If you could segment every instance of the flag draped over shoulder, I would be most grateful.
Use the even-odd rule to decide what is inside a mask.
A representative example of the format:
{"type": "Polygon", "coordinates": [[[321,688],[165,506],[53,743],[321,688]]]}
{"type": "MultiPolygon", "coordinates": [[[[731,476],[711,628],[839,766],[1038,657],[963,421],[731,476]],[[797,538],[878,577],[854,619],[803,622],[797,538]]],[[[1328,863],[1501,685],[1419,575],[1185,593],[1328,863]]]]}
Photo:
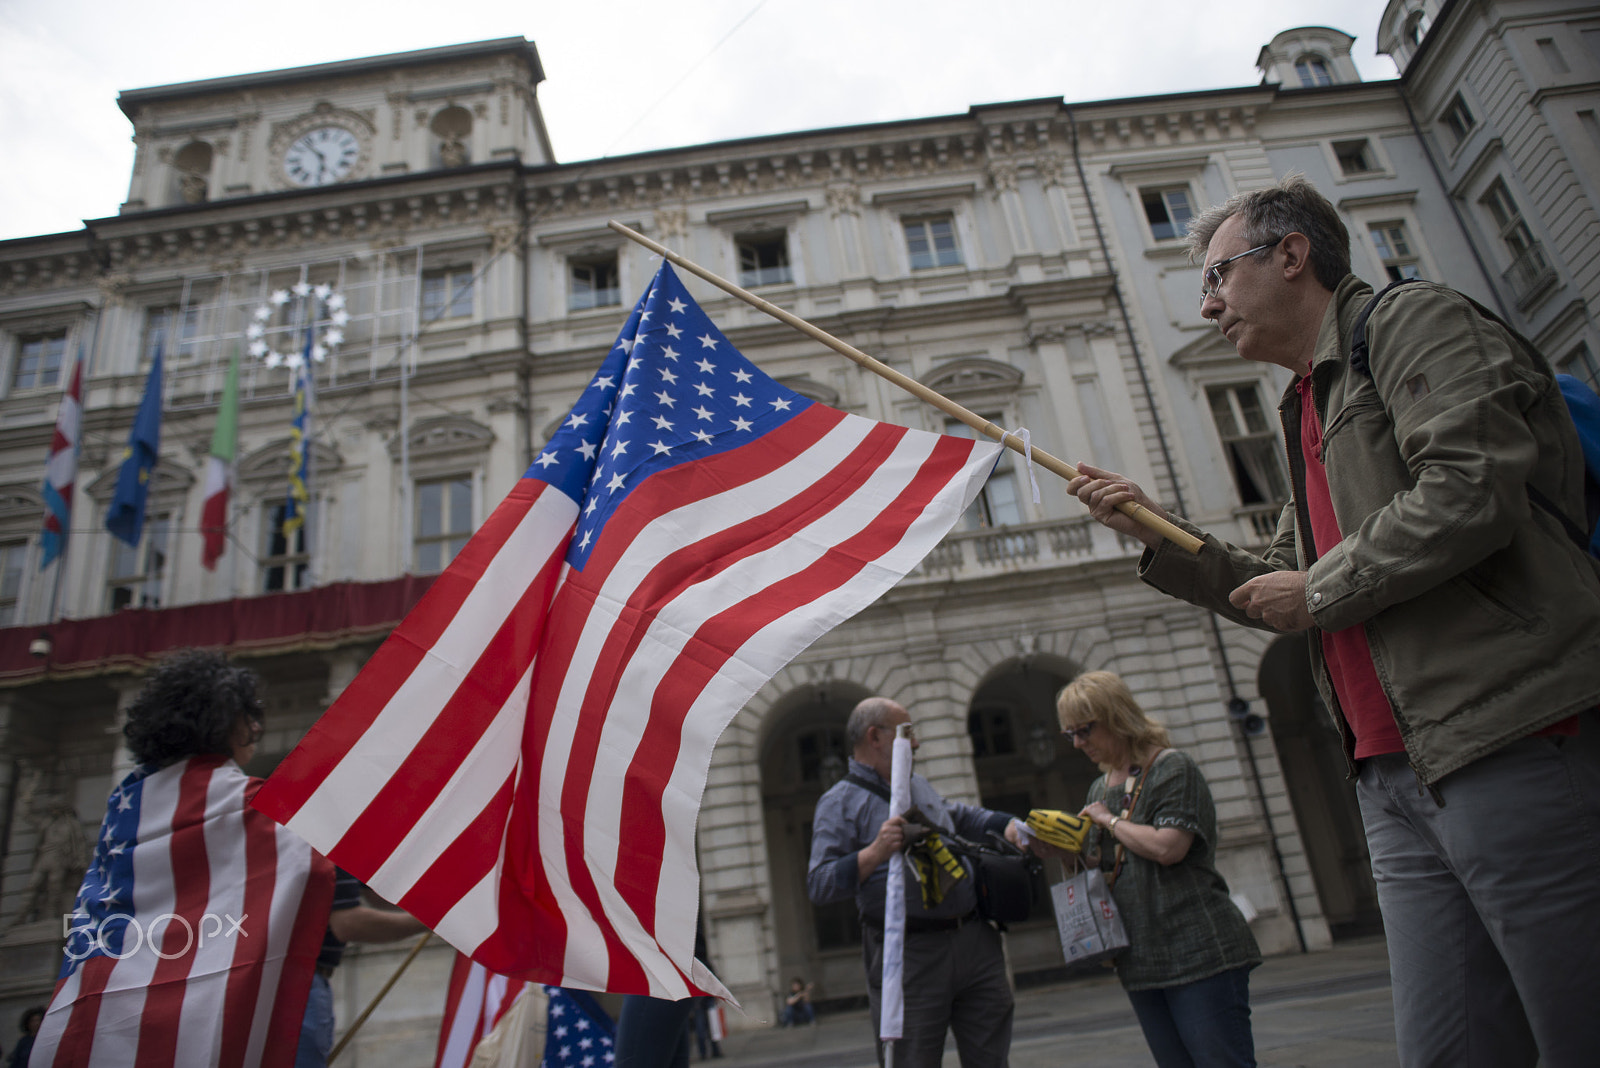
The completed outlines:
{"type": "Polygon", "coordinates": [[[887,425],[818,405],[771,380],[732,347],[664,264],[589,386],[522,479],[257,796],[256,804],[494,972],[561,986],[675,998],[727,990],[692,954],[699,893],[693,832],[715,742],[731,718],[772,675],[807,645],[887,591],[948,532],[991,471],[1000,446],[887,425]]]}
{"type": "Polygon", "coordinates": [[[149,483],[158,459],[162,411],[163,375],[163,355],[159,346],[153,359],[142,398],[122,461],[115,489],[107,510],[105,526],[117,537],[131,546],[139,545],[144,523],[149,483]]]}
{"type": "Polygon", "coordinates": [[[201,525],[203,542],[202,565],[209,570],[214,569],[226,546],[227,513],[232,484],[238,436],[237,430],[239,357],[236,351],[230,361],[206,470],[201,525]]]}
{"type": "Polygon", "coordinates": [[[467,1068],[480,1041],[492,1031],[511,1009],[517,999],[533,988],[534,984],[525,980],[514,980],[491,972],[482,965],[459,953],[451,973],[436,1059],[436,1068],[467,1068]]]}
{"type": "Polygon", "coordinates": [[[82,419],[82,377],[84,360],[81,350],[74,364],[69,385],[62,397],[46,467],[42,491],[46,509],[42,539],[41,569],[48,566],[63,552],[70,531],[72,503],[77,471],[82,419]]]}
{"type": "Polygon", "coordinates": [[[247,806],[260,781],[248,778],[231,759],[218,755],[191,758],[156,771],[136,769],[113,792],[70,923],[61,974],[29,1063],[38,1067],[98,1064],[266,1066],[292,1066],[304,1009],[332,902],[334,868],[301,839],[247,806]]]}

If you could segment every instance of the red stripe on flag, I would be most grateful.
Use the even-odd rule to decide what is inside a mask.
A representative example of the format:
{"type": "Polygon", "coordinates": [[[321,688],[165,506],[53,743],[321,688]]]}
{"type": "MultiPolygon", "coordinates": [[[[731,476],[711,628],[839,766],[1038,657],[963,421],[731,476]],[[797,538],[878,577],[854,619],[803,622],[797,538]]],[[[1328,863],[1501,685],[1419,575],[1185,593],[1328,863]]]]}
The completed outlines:
{"type": "MultiPolygon", "coordinates": [[[[78,992],[52,1062],[52,1068],[78,1068],[88,1065],[93,1050],[99,1011],[105,988],[118,961],[108,956],[97,956],[84,961],[80,967],[78,992]]],[[[57,983],[57,995],[64,984],[57,983]]]]}
{"type": "MultiPolygon", "coordinates": [[[[208,789],[216,763],[192,759],[181,776],[168,853],[172,872],[174,895],[173,916],[162,929],[160,958],[146,993],[144,1018],[133,1063],[140,1068],[174,1064],[179,1028],[190,970],[194,959],[194,942],[209,901],[211,876],[204,834],[204,826],[208,789]]],[[[153,923],[159,916],[146,920],[146,939],[153,939],[153,923]]]]}
{"type": "Polygon", "coordinates": [[[345,754],[370,727],[453,620],[490,563],[529,510],[544,492],[560,492],[540,481],[525,478],[517,484],[400,625],[324,715],[319,718],[290,757],[283,762],[257,796],[255,806],[281,823],[288,823],[336,768],[345,754]]]}
{"type": "Polygon", "coordinates": [[[367,879],[393,853],[435,800],[437,792],[417,789],[417,783],[444,784],[467,757],[509,699],[536,653],[547,617],[547,607],[562,570],[562,556],[556,553],[544,564],[495,635],[489,641],[459,689],[452,695],[395,772],[330,852],[345,869],[367,879]]]}
{"type": "Polygon", "coordinates": [[[498,858],[513,801],[515,778],[514,774],[508,777],[477,819],[453,841],[441,850],[438,857],[412,888],[395,903],[430,927],[435,927],[458,901],[492,871],[498,858]]]}
{"type": "Polygon", "coordinates": [[[293,1068],[298,1042],[317,959],[326,933],[334,895],[336,875],[334,865],[319,853],[311,851],[311,869],[294,921],[288,952],[271,1015],[260,1068],[293,1068]]]}
{"type": "Polygon", "coordinates": [[[270,913],[277,882],[277,825],[268,817],[249,808],[248,802],[255,789],[248,789],[242,814],[247,874],[242,903],[241,932],[227,935],[233,939],[234,963],[227,980],[224,998],[222,1038],[217,1062],[221,1066],[243,1065],[247,1054],[262,978],[262,969],[248,965],[262,959],[268,946],[270,913]]]}

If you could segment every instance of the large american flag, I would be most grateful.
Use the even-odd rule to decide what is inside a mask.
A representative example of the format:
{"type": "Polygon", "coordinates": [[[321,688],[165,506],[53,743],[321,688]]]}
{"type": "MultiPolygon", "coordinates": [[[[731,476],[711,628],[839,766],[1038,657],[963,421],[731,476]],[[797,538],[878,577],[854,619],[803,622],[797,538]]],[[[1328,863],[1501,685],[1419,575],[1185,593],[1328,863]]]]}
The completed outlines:
{"type": "Polygon", "coordinates": [[[68,928],[63,968],[29,1063],[35,1066],[135,1065],[144,1066],[292,1066],[305,1005],[332,900],[334,868],[295,835],[247,805],[259,783],[224,756],[201,756],[155,771],[136,769],[113,792],[68,928]]]}
{"type": "Polygon", "coordinates": [[[692,954],[699,895],[693,832],[714,742],[757,688],[807,645],[887,591],[948,532],[992,469],[999,446],[883,424],[816,404],[770,379],[733,348],[664,263],[578,402],[519,482],[412,612],[269,780],[255,803],[494,972],[555,985],[674,998],[727,990],[692,954]]]}
{"type": "Polygon", "coordinates": [[[508,1013],[517,1000],[533,987],[527,980],[514,980],[491,972],[481,964],[458,953],[448,987],[435,1064],[435,1068],[468,1068],[478,1045],[508,1013]]]}
{"type": "MultiPolygon", "coordinates": [[[[608,1068],[615,1063],[615,1027],[609,1017],[593,998],[581,991],[545,987],[549,999],[547,1018],[546,1040],[540,1068],[608,1068]]],[[[674,1036],[661,1036],[661,1044],[670,1049],[674,1036]]]]}

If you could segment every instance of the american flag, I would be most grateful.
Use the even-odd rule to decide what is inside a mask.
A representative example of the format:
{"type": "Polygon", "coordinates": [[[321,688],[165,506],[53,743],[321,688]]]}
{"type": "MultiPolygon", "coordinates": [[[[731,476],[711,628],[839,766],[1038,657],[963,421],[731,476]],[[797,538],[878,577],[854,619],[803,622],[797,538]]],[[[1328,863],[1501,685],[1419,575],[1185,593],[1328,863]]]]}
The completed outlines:
{"type": "Polygon", "coordinates": [[[111,793],[94,854],[69,919],[63,968],[29,1062],[35,1066],[77,1066],[95,1064],[262,1066],[292,1066],[310,984],[332,901],[334,868],[296,836],[247,806],[260,780],[250,779],[226,756],[200,756],[154,771],[139,768],[111,793]]]}
{"type": "Polygon", "coordinates": [[[458,953],[449,983],[436,1060],[436,1068],[467,1068],[480,1041],[491,1032],[517,1001],[533,984],[524,980],[513,980],[491,972],[482,965],[458,953]]]}
{"type": "Polygon", "coordinates": [[[888,590],[948,532],[992,469],[999,446],[892,426],[817,405],[767,377],[732,347],[664,264],[581,397],[515,488],[261,791],[256,804],[494,972],[560,986],[677,998],[727,990],[692,954],[699,897],[693,830],[716,738],[745,702],[797,652],[888,590]]]}
{"type": "Polygon", "coordinates": [[[46,567],[63,551],[70,530],[72,501],[77,470],[82,417],[81,399],[83,360],[81,352],[74,364],[70,383],[61,401],[47,463],[42,492],[46,507],[42,545],[41,568],[46,567]]]}
{"type": "Polygon", "coordinates": [[[615,1064],[615,1034],[614,1025],[604,1010],[585,992],[545,986],[549,1001],[546,1042],[540,1068],[603,1068],[615,1064]]]}

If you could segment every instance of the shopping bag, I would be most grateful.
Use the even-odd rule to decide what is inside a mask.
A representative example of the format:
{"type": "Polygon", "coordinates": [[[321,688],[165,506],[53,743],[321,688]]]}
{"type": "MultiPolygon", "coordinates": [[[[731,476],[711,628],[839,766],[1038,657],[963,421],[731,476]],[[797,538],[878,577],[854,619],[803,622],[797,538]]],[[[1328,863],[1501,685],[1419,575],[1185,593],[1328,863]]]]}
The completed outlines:
{"type": "Polygon", "coordinates": [[[1110,959],[1129,945],[1126,932],[1102,873],[1098,868],[1087,868],[1052,886],[1052,898],[1065,960],[1069,965],[1110,959]]]}

